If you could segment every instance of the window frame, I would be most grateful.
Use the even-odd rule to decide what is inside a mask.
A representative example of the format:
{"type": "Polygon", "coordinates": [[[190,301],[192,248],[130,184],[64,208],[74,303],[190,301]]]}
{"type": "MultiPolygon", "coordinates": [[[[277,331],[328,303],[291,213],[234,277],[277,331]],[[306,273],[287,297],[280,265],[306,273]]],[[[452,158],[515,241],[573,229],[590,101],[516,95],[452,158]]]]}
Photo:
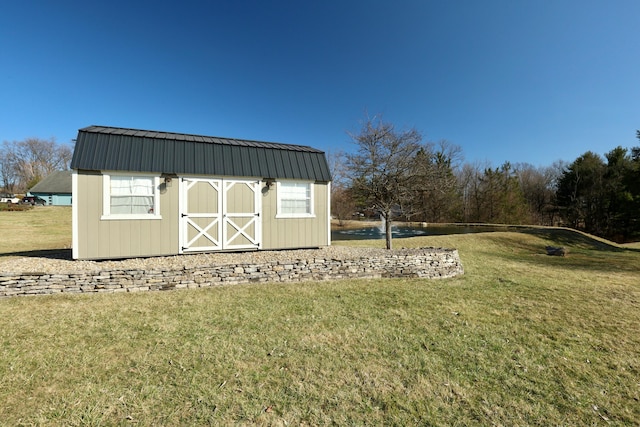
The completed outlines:
{"type": "MultiPolygon", "coordinates": [[[[314,205],[315,205],[314,196],[314,181],[308,181],[284,180],[284,181],[276,181],[276,189],[277,209],[276,218],[315,218],[314,205]],[[308,211],[304,213],[286,213],[282,212],[283,192],[283,186],[289,185],[291,184],[304,184],[308,186],[309,190],[308,196],[304,198],[308,201],[308,211]]],[[[289,199],[292,200],[303,200],[301,199],[289,199]]]]}
{"type": "Polygon", "coordinates": [[[160,183],[160,176],[155,174],[111,172],[102,172],[103,190],[103,206],[101,220],[157,220],[162,219],[160,212],[160,193],[159,189],[160,183]],[[152,179],[153,185],[153,213],[139,214],[117,214],[111,213],[111,177],[132,178],[148,178],[152,179]]]}

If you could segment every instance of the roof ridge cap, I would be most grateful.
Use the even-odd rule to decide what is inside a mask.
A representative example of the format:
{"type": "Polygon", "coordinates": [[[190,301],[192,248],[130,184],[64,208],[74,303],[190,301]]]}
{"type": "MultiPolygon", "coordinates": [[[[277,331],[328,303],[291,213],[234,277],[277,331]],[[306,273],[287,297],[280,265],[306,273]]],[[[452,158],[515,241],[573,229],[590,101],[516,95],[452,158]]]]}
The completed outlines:
{"type": "MultiPolygon", "coordinates": [[[[80,132],[97,133],[104,133],[106,132],[101,132],[97,129],[109,129],[119,131],[126,131],[171,135],[185,137],[192,137],[210,139],[216,139],[240,142],[245,142],[263,144],[271,144],[284,147],[298,147],[317,152],[325,153],[323,151],[307,145],[286,143],[237,138],[217,136],[213,136],[196,134],[172,132],[161,131],[132,128],[98,125],[92,125],[79,129],[80,132]]],[[[170,139],[165,137],[159,137],[159,139],[170,139]]]]}

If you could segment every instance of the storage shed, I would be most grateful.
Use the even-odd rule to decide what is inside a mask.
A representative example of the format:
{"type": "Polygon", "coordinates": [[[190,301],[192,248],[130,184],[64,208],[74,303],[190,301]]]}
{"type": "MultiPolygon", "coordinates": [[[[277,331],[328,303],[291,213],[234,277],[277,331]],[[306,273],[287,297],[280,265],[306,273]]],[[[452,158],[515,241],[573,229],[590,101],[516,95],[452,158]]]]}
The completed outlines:
{"type": "Polygon", "coordinates": [[[194,252],[310,248],[330,245],[330,173],[324,152],[307,146],[100,126],[91,126],[79,130],[72,161],[73,225],[73,259],[105,259],[183,254],[194,252]]]}

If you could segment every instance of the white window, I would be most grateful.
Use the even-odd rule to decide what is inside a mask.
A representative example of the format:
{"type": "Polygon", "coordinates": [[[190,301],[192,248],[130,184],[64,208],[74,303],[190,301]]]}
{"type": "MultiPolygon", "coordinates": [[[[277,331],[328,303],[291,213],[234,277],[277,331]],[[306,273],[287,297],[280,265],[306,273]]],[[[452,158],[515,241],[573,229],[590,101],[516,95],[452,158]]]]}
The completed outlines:
{"type": "Polygon", "coordinates": [[[159,182],[159,177],[136,175],[115,175],[103,174],[103,219],[160,219],[158,190],[159,182]]]}
{"type": "Polygon", "coordinates": [[[283,182],[277,181],[277,217],[314,217],[313,206],[313,184],[309,182],[305,182],[285,181],[283,182]]]}

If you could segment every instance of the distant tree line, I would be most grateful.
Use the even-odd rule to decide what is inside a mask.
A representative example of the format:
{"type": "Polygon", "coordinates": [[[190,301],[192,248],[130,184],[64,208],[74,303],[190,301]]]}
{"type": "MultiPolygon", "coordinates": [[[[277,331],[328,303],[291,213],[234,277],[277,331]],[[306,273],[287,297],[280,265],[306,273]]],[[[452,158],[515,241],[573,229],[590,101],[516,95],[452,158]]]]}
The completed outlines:
{"type": "Polygon", "coordinates": [[[28,138],[21,141],[8,142],[4,141],[0,149],[0,185],[5,193],[24,193],[52,172],[59,170],[65,170],[69,168],[72,155],[72,148],[67,145],[57,143],[54,138],[46,139],[28,138]]]}
{"type": "MultiPolygon", "coordinates": [[[[579,229],[620,242],[640,240],[640,147],[635,147],[629,150],[619,146],[605,154],[605,159],[589,150],[563,170],[556,189],[556,202],[562,218],[568,226],[579,229]]],[[[640,132],[636,133],[640,140],[640,132]]]]}
{"type": "Polygon", "coordinates": [[[334,179],[332,186],[332,215],[340,220],[351,219],[362,214],[371,217],[381,217],[389,227],[386,247],[391,248],[390,228],[392,221],[491,223],[526,225],[564,225],[620,242],[640,239],[640,146],[629,150],[618,146],[603,157],[588,151],[570,164],[559,161],[548,167],[538,167],[525,163],[513,164],[506,162],[499,167],[462,162],[462,148],[447,141],[435,143],[425,142],[415,129],[399,130],[377,116],[365,120],[360,131],[350,135],[357,148],[352,154],[337,153],[329,157],[334,179]]]}

